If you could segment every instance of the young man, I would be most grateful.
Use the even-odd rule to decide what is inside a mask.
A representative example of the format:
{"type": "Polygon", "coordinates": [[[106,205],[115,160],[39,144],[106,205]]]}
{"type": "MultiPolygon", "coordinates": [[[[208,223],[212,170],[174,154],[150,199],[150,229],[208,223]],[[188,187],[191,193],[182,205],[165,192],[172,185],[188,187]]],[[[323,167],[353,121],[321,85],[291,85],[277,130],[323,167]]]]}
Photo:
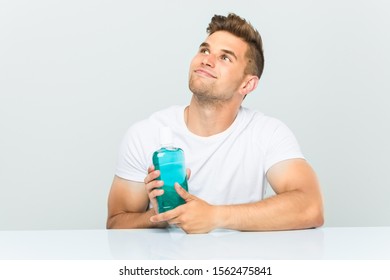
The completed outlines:
{"type": "Polygon", "coordinates": [[[217,15],[213,17],[207,29],[209,35],[200,46],[199,51],[192,60],[189,73],[189,87],[193,94],[189,106],[175,106],[153,114],[150,118],[139,122],[130,127],[121,146],[117,168],[108,200],[107,228],[138,228],[165,227],[170,224],[180,227],[187,233],[205,233],[217,228],[225,228],[246,231],[281,230],[317,227],[323,225],[323,207],[319,185],[314,172],[302,155],[298,144],[293,134],[282,122],[241,106],[243,99],[256,88],[263,69],[264,62],[261,37],[257,31],[245,20],[234,14],[230,14],[226,17],[217,15]],[[152,165],[152,153],[159,148],[159,129],[163,126],[170,126],[174,134],[175,145],[185,150],[189,192],[187,192],[177,184],[174,188],[187,203],[172,210],[160,214],[155,211],[157,207],[156,198],[164,192],[160,189],[164,182],[157,180],[159,173],[152,165]],[[266,180],[277,194],[263,200],[266,180]]]}

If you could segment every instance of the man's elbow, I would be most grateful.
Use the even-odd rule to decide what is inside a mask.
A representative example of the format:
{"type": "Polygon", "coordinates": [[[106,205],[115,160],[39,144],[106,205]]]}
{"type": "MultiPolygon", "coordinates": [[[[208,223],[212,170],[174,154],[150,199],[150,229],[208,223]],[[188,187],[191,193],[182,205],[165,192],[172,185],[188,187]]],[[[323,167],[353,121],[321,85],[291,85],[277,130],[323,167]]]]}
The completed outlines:
{"type": "Polygon", "coordinates": [[[325,221],[323,208],[324,207],[316,205],[318,206],[310,207],[312,208],[308,211],[307,212],[306,220],[309,226],[309,227],[313,228],[322,227],[325,221]]]}
{"type": "Polygon", "coordinates": [[[121,227],[118,224],[118,220],[117,215],[112,215],[107,217],[106,225],[106,229],[118,229],[121,227]]]}
{"type": "Polygon", "coordinates": [[[109,217],[108,216],[106,223],[106,229],[113,229],[114,227],[113,219],[109,217]]]}
{"type": "Polygon", "coordinates": [[[315,227],[315,228],[323,226],[323,225],[325,221],[323,213],[319,214],[313,219],[313,227],[315,227]]]}

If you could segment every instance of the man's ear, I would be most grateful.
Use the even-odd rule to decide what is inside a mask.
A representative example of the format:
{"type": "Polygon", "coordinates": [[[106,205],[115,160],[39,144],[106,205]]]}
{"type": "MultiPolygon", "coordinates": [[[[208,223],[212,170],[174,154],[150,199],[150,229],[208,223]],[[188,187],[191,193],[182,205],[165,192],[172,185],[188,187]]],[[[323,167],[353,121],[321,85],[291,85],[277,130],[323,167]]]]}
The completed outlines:
{"type": "Polygon", "coordinates": [[[241,89],[240,88],[240,93],[244,96],[245,96],[251,92],[256,89],[259,81],[259,78],[256,76],[248,76],[243,83],[241,89]]]}

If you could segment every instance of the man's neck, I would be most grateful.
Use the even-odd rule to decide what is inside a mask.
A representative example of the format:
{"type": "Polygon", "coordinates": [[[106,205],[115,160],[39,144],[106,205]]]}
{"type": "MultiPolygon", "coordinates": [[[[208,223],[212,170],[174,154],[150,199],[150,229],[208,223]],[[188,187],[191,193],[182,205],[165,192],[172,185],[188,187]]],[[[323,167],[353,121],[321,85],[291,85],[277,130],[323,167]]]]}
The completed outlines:
{"type": "Polygon", "coordinates": [[[185,122],[189,130],[193,133],[197,135],[205,137],[214,135],[220,133],[224,131],[231,126],[235,119],[237,115],[240,108],[240,104],[234,104],[230,103],[214,105],[207,104],[207,105],[200,103],[193,97],[189,106],[185,108],[184,116],[185,122]]]}

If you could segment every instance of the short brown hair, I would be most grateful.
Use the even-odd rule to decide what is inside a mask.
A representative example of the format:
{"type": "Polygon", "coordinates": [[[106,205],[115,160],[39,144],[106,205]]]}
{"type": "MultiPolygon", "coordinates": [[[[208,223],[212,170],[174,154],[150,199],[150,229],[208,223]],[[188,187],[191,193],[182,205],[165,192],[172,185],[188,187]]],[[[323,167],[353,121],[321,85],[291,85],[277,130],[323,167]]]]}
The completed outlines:
{"type": "Polygon", "coordinates": [[[214,15],[211,20],[207,28],[207,33],[210,35],[217,31],[226,31],[242,39],[247,42],[249,47],[248,51],[246,55],[248,59],[248,64],[245,70],[245,74],[250,74],[258,76],[260,78],[262,74],[264,66],[263,46],[261,37],[259,33],[249,22],[233,13],[227,15],[229,16],[214,15]]]}

